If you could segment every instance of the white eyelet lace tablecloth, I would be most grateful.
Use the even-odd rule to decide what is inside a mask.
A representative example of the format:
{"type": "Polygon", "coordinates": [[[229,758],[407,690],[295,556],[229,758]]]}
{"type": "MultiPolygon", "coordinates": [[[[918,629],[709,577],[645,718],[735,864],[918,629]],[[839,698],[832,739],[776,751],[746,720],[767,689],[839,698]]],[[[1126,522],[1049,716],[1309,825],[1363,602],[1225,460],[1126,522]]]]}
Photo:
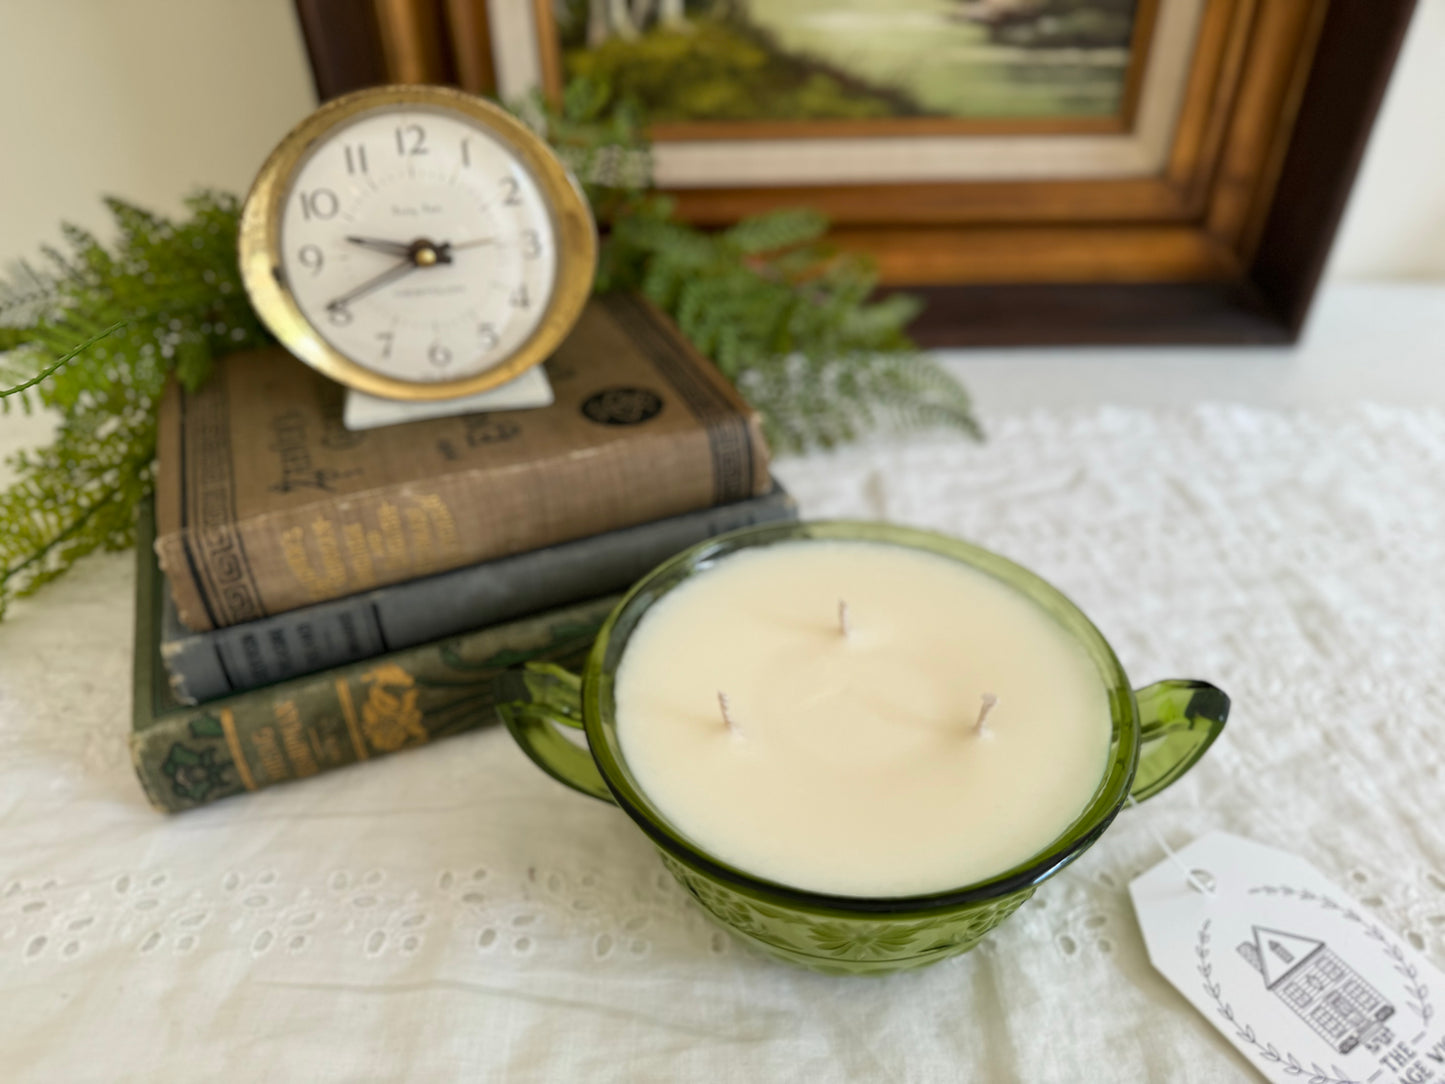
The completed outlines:
{"type": "Polygon", "coordinates": [[[1445,953],[1445,414],[1368,406],[1302,415],[1204,406],[1180,411],[1109,409],[991,418],[988,445],[927,436],[780,464],[808,516],[880,517],[954,532],[1011,555],[1060,585],[1097,621],[1138,685],[1165,676],[1210,678],[1235,698],[1229,729],[1203,762],[1169,792],[1119,819],[1102,841],[971,954],[924,971],[868,980],[821,977],[761,958],[718,931],[667,877],[650,847],[622,814],[542,776],[498,729],[167,819],[145,806],[128,761],[132,557],[97,557],[0,623],[0,1079],[11,1081],[227,1080],[884,1081],[1238,1081],[1250,1068],[1149,966],[1126,894],[1127,881],[1161,859],[1145,820],[1176,845],[1217,827],[1302,853],[1440,966],[1445,953]]]}

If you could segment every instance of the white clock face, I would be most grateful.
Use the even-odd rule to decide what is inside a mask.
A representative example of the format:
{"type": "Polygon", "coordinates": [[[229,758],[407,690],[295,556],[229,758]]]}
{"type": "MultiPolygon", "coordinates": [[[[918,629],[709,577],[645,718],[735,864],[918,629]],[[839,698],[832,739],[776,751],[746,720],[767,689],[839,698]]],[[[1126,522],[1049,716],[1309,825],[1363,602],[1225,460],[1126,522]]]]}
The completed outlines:
{"type": "Polygon", "coordinates": [[[369,111],[323,137],[301,163],[283,203],[280,264],[286,282],[307,322],[336,350],[368,370],[413,383],[453,381],[481,373],[506,360],[532,335],[549,307],[556,277],[557,245],[552,216],[537,183],[506,144],[464,115],[412,106],[369,111]]]}

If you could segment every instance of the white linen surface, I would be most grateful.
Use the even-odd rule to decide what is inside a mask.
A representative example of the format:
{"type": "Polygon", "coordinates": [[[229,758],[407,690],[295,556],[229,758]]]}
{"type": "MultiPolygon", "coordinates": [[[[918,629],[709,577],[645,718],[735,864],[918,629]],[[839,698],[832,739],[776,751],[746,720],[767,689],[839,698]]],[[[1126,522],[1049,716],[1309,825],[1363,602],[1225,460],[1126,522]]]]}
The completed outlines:
{"type": "Polygon", "coordinates": [[[1445,965],[1445,685],[1445,414],[1364,406],[1305,414],[1209,406],[1182,410],[1107,409],[990,418],[988,444],[925,436],[780,463],[807,516],[879,517],[942,529],[1004,552],[1053,580],[1098,622],[1137,685],[1164,677],[1206,677],[1231,693],[1236,710],[1222,740],[1181,784],[1117,821],[1102,841],[971,954],[923,971],[880,978],[825,978],[756,956],[713,927],[664,872],[649,844],[621,813],[563,788],[535,769],[497,728],[168,819],[146,807],[128,761],[133,557],[96,557],[0,623],[0,1077],[8,1081],[230,1080],[1215,1081],[1250,1079],[1250,1067],[1149,967],[1127,898],[1126,882],[1161,858],[1150,824],[1176,845],[1217,827],[1299,852],[1439,965],[1445,965]]]}

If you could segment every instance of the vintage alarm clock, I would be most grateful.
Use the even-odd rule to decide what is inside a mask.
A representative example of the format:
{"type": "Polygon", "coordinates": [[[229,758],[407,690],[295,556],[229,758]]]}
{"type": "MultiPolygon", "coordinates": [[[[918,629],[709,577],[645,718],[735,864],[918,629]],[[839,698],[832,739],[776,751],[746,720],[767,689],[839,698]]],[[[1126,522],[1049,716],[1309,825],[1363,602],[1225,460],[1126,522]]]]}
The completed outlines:
{"type": "Polygon", "coordinates": [[[241,220],[239,251],[243,281],[259,317],[288,350],[330,378],[370,396],[416,403],[476,396],[514,380],[548,357],[571,330],[591,291],[597,256],[596,227],[580,187],[554,152],[521,121],[486,100],[446,87],[390,86],[358,91],[330,101],[289,133],[265,162],[247,198],[241,220]]]}

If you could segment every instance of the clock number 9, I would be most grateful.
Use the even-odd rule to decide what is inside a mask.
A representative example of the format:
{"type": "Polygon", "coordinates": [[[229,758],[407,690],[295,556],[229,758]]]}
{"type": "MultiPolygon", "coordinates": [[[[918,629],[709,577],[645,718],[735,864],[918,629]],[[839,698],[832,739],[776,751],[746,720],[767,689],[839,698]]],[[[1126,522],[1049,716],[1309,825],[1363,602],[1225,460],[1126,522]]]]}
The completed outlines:
{"type": "Polygon", "coordinates": [[[452,353],[446,346],[440,343],[433,343],[428,351],[428,357],[431,362],[439,368],[443,368],[447,366],[452,359],[452,353]]]}
{"type": "Polygon", "coordinates": [[[324,264],[324,257],[321,248],[314,244],[308,244],[301,247],[298,253],[298,261],[301,265],[309,270],[315,275],[320,274],[324,264]]]}

